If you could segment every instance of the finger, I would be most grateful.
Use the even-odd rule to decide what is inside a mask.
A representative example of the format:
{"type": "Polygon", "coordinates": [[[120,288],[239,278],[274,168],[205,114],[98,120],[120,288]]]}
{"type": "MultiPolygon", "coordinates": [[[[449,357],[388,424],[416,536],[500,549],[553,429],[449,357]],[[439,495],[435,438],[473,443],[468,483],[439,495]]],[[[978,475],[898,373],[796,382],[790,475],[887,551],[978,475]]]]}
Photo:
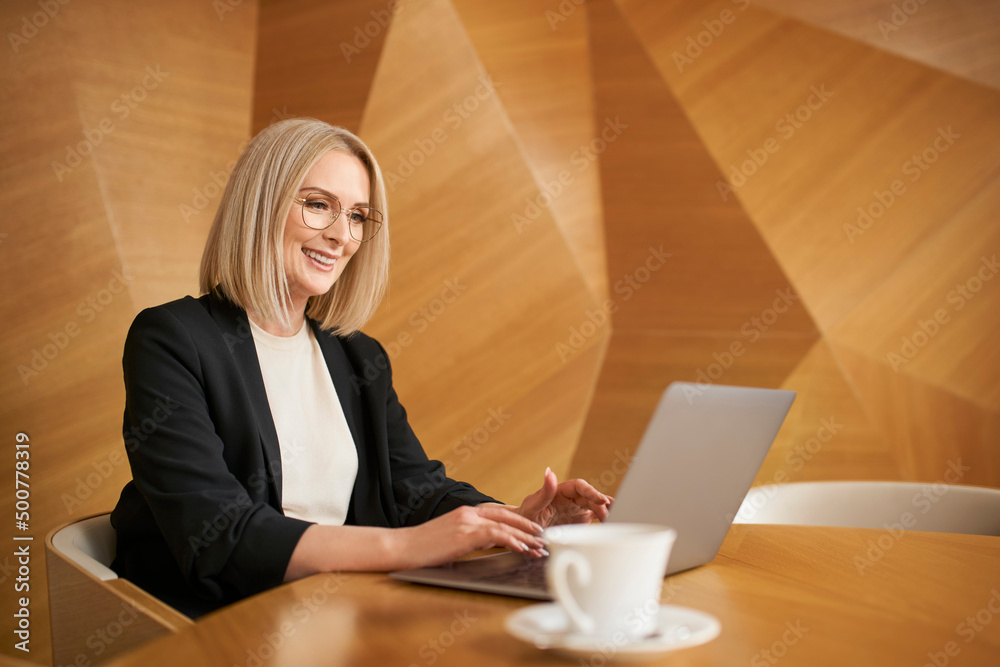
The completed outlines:
{"type": "Polygon", "coordinates": [[[550,505],[555,497],[559,487],[558,480],[555,474],[550,468],[546,468],[543,478],[543,483],[540,489],[524,499],[520,507],[520,511],[529,516],[535,516],[545,508],[550,505]]]}
{"type": "Polygon", "coordinates": [[[514,551],[525,553],[544,548],[544,544],[539,537],[498,522],[490,522],[485,528],[486,533],[494,545],[503,546],[514,551]]]}
{"type": "Polygon", "coordinates": [[[485,504],[475,507],[481,517],[510,526],[527,534],[536,536],[542,534],[543,530],[542,526],[531,520],[503,506],[492,504],[485,504]]]}
{"type": "Polygon", "coordinates": [[[581,479],[575,479],[563,483],[559,485],[559,493],[565,497],[575,502],[579,505],[586,505],[595,511],[600,507],[607,507],[611,501],[610,497],[600,492],[587,482],[581,479]]]}

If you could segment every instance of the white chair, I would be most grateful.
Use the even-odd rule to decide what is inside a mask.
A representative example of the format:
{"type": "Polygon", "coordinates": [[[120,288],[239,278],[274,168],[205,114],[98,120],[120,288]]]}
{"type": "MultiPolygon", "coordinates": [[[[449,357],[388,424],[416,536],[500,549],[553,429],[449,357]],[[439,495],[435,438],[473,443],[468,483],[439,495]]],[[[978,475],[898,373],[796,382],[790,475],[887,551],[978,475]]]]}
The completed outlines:
{"type": "Polygon", "coordinates": [[[1000,536],[1000,489],[929,483],[866,481],[825,481],[767,485],[751,488],[734,519],[734,523],[787,524],[869,528],[902,527],[911,530],[1000,536]]]}
{"type": "Polygon", "coordinates": [[[50,533],[46,540],[46,558],[54,664],[81,664],[100,665],[125,652],[160,636],[182,629],[194,623],[191,619],[128,581],[120,578],[110,567],[116,548],[116,533],[110,522],[110,514],[102,514],[61,526],[50,533]]]}

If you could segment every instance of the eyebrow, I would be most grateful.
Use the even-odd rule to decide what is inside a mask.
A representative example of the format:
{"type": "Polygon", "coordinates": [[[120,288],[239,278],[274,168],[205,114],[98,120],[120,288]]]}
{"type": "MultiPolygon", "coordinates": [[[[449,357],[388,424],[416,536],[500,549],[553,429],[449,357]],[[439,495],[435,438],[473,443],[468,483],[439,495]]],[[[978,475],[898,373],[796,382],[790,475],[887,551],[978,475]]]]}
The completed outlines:
{"type": "MultiPolygon", "coordinates": [[[[325,189],[313,186],[305,186],[299,189],[300,194],[304,191],[315,191],[340,201],[339,197],[330,192],[325,190],[325,189]]],[[[367,207],[371,205],[367,202],[357,202],[352,206],[360,206],[367,207]]]]}

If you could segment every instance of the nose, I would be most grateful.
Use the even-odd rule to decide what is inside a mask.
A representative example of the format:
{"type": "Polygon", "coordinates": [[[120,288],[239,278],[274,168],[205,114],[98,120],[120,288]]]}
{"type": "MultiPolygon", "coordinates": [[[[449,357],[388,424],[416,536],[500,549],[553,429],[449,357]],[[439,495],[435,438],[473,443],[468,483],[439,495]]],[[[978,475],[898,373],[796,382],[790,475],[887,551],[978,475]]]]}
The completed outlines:
{"type": "Polygon", "coordinates": [[[323,231],[324,238],[333,241],[339,245],[343,246],[350,242],[351,238],[349,229],[349,225],[346,215],[342,214],[337,216],[335,222],[323,231]]]}

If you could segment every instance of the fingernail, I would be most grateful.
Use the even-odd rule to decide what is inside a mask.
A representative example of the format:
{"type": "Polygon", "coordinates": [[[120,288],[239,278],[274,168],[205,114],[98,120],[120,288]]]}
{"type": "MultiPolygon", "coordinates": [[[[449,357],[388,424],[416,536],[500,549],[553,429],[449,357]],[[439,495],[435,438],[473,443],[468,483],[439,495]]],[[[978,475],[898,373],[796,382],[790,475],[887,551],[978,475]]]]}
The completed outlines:
{"type": "Polygon", "coordinates": [[[530,551],[530,549],[526,543],[522,542],[518,542],[520,549],[521,552],[525,552],[530,551]]]}
{"type": "Polygon", "coordinates": [[[551,472],[551,468],[549,467],[547,467],[544,474],[545,478],[551,472]]]}
{"type": "Polygon", "coordinates": [[[546,556],[546,557],[550,555],[548,551],[544,548],[540,548],[539,550],[541,554],[541,555],[546,556]]]}

